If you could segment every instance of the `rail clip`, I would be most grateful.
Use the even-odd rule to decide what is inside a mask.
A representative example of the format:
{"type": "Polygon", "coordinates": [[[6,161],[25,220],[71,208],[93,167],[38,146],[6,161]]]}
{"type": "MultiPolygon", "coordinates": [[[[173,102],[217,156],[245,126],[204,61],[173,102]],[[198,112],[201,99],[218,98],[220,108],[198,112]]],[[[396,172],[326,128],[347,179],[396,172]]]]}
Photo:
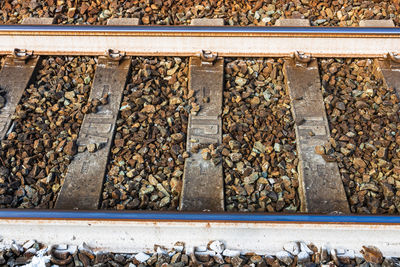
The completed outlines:
{"type": "Polygon", "coordinates": [[[396,63],[400,63],[400,57],[397,53],[393,52],[390,52],[385,55],[384,56],[385,59],[392,61],[396,63]]]}
{"type": "Polygon", "coordinates": [[[117,50],[112,49],[108,49],[106,53],[106,56],[110,59],[114,61],[120,61],[126,54],[125,52],[121,52],[117,50]]]}
{"type": "Polygon", "coordinates": [[[25,61],[29,58],[33,56],[33,51],[29,51],[25,49],[21,49],[15,48],[13,52],[13,56],[15,60],[21,61],[25,61]]]}
{"type": "Polygon", "coordinates": [[[214,63],[217,59],[218,55],[218,53],[213,52],[206,50],[202,50],[200,54],[200,58],[202,61],[203,62],[214,64],[214,63]]]}
{"type": "Polygon", "coordinates": [[[297,51],[296,51],[292,54],[292,58],[295,59],[296,65],[300,65],[306,67],[307,67],[309,63],[310,63],[312,59],[311,54],[307,54],[303,52],[297,51]]]}

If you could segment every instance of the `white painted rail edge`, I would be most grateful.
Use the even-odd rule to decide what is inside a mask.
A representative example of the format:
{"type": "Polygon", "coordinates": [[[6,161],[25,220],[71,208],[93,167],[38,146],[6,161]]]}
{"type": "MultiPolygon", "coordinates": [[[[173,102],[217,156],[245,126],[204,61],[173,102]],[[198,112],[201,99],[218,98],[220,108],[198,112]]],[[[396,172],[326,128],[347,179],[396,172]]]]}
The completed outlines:
{"type": "Polygon", "coordinates": [[[32,239],[48,244],[73,244],[78,245],[85,242],[96,250],[104,250],[123,253],[127,252],[152,251],[154,244],[163,245],[170,249],[176,241],[182,241],[186,243],[186,247],[192,247],[206,244],[211,240],[221,240],[231,249],[261,253],[275,253],[282,249],[283,244],[292,241],[300,241],[311,242],[318,246],[327,245],[336,248],[345,248],[359,251],[363,245],[374,245],[380,248],[385,256],[400,256],[400,225],[321,224],[285,223],[260,223],[194,222],[148,221],[96,220],[30,220],[0,219],[0,238],[6,240],[13,240],[20,242],[32,239]]]}
{"type": "Polygon", "coordinates": [[[0,54],[11,54],[15,48],[31,50],[36,54],[45,55],[104,55],[109,48],[125,52],[132,56],[137,55],[150,56],[154,55],[167,56],[171,55],[178,56],[197,56],[203,49],[218,53],[218,55],[228,57],[239,56],[243,57],[264,56],[284,57],[292,55],[296,51],[308,53],[315,57],[381,57],[390,52],[400,53],[400,38],[386,38],[372,37],[368,38],[338,37],[312,37],[307,38],[301,37],[250,37],[232,36],[228,37],[208,36],[124,36],[119,35],[115,36],[99,35],[95,36],[75,35],[66,36],[60,35],[49,36],[39,35],[34,36],[12,35],[0,35],[0,54]]]}

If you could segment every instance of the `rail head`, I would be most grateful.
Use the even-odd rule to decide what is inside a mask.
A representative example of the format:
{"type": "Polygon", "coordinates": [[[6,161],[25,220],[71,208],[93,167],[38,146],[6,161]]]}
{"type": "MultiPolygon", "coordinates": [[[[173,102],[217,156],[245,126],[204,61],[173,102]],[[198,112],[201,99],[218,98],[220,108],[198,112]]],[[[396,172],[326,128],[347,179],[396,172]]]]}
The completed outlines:
{"type": "Polygon", "coordinates": [[[214,36],[227,37],[231,36],[254,37],[323,37],[328,38],[337,37],[350,38],[348,37],[359,38],[371,38],[375,37],[388,38],[400,38],[400,27],[394,27],[314,27],[282,26],[265,27],[255,26],[163,26],[159,25],[149,26],[138,25],[130,26],[123,25],[119,26],[110,25],[106,26],[98,25],[0,25],[0,35],[46,35],[50,36],[59,35],[74,35],[97,36],[101,35],[116,36],[180,36],[214,36]]]}
{"type": "Polygon", "coordinates": [[[400,28],[370,27],[345,28],[333,27],[248,27],[226,26],[119,26],[57,25],[0,25],[0,54],[12,54],[15,49],[31,51],[36,55],[57,55],[80,56],[86,55],[97,56],[106,54],[110,49],[122,52],[128,56],[197,56],[203,51],[209,51],[223,57],[292,57],[297,51],[316,57],[341,57],[382,58],[389,53],[400,54],[400,28]]]}
{"type": "Polygon", "coordinates": [[[143,221],[188,222],[243,223],[280,223],[319,224],[367,224],[376,225],[385,224],[400,225],[400,216],[392,215],[363,215],[323,214],[306,214],[264,213],[233,213],[221,212],[217,213],[203,212],[169,212],[147,211],[113,211],[109,210],[87,211],[37,210],[3,209],[0,212],[0,220],[87,220],[94,221],[99,220],[122,221],[143,221]]]}
{"type": "Polygon", "coordinates": [[[170,248],[178,241],[185,243],[188,249],[206,244],[212,240],[223,240],[231,249],[262,254],[271,253],[281,250],[285,243],[300,240],[313,243],[317,248],[327,244],[334,247],[351,249],[358,252],[364,245],[374,245],[380,248],[385,256],[400,256],[400,246],[398,239],[400,232],[400,216],[371,216],[288,214],[205,213],[148,212],[92,211],[56,211],[24,210],[0,210],[0,236],[5,240],[14,240],[21,243],[33,239],[50,245],[55,244],[79,245],[83,242],[94,248],[121,253],[150,250],[157,244],[170,248]]]}

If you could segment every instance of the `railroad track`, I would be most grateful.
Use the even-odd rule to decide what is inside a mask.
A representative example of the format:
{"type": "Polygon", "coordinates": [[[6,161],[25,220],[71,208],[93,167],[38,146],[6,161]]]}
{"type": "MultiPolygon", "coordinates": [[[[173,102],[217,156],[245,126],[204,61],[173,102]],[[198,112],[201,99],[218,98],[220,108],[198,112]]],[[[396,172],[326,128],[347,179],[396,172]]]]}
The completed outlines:
{"type": "MultiPolygon", "coordinates": [[[[5,92],[5,105],[0,112],[0,137],[13,143],[15,114],[19,115],[18,106],[26,91],[45,56],[98,56],[94,77],[84,82],[92,85],[85,105],[88,111],[82,114],[75,141],[67,140],[61,147],[69,155],[60,186],[46,205],[57,210],[0,210],[1,237],[16,240],[39,239],[47,243],[57,242],[77,244],[86,241],[95,247],[124,252],[129,250],[150,249],[155,243],[170,246],[177,241],[184,241],[190,247],[218,239],[225,241],[235,248],[245,247],[247,251],[261,252],[279,250],[284,243],[295,240],[309,240],[320,246],[324,243],[355,249],[367,244],[359,237],[366,233],[370,244],[380,247],[385,255],[399,256],[399,216],[350,214],[358,211],[349,185],[344,178],[343,163],[335,158],[332,131],[336,121],[326,109],[329,104],[321,88],[326,86],[325,76],[320,76],[318,58],[367,58],[372,70],[383,82],[382,87],[394,89],[393,95],[398,95],[400,77],[398,73],[400,33],[389,21],[376,27],[374,22],[365,21],[360,28],[313,28],[305,20],[282,20],[279,27],[223,27],[222,20],[194,20],[193,26],[139,26],[135,20],[110,20],[109,26],[74,26],[32,25],[52,21],[28,21],[28,25],[0,25],[0,54],[7,55],[0,73],[0,86],[5,92]],[[270,62],[277,70],[268,72],[270,83],[281,86],[276,91],[286,109],[279,110],[279,117],[268,117],[268,108],[273,109],[273,105],[265,104],[266,109],[256,111],[265,113],[268,121],[246,121],[246,108],[241,109],[242,94],[231,95],[234,85],[245,88],[247,80],[240,75],[228,82],[223,79],[241,71],[242,65],[225,61],[224,57],[280,58],[270,62]],[[177,207],[181,212],[87,211],[111,207],[119,209],[112,199],[123,198],[120,191],[110,194],[104,191],[107,186],[117,188],[118,176],[141,182],[139,172],[145,168],[146,153],[155,162],[163,160],[164,154],[157,153],[157,149],[177,151],[175,155],[170,154],[166,162],[175,162],[174,169],[166,173],[168,180],[158,173],[149,178],[150,183],[144,183],[135,197],[159,200],[159,207],[131,201],[132,209],[173,209],[177,207]],[[273,131],[274,120],[285,118],[286,127],[279,137],[287,143],[258,141],[250,148],[242,147],[240,142],[227,138],[227,133],[235,130],[234,123],[226,119],[226,107],[233,109],[240,120],[273,131]],[[273,201],[261,203],[259,194],[257,209],[264,211],[301,211],[305,214],[230,214],[223,211],[240,207],[240,189],[252,196],[255,185],[271,192],[277,183],[288,192],[267,197],[273,201]],[[138,72],[145,70],[144,77],[166,62],[132,60],[132,57],[175,56],[176,68],[169,75],[168,83],[147,83],[145,89],[138,87],[135,81],[140,78],[130,73],[133,68],[138,72]],[[266,158],[275,163],[274,157],[286,157],[284,167],[262,165],[257,171],[242,165],[244,181],[239,187],[231,181],[239,178],[227,168],[237,168],[246,148],[249,162],[266,158]],[[156,111],[169,118],[171,147],[141,146],[148,139],[168,138],[162,129],[162,120],[155,118],[144,137],[141,132],[156,111]],[[177,108],[183,102],[190,106],[189,110],[177,109],[172,111],[165,108],[166,102],[174,102],[177,108]],[[184,88],[182,95],[174,95],[169,88],[176,85],[184,88]],[[122,166],[132,159],[136,167],[129,170],[122,166]],[[188,70],[187,77],[179,72],[182,65],[188,70]],[[120,149],[129,144],[131,152],[120,149]],[[115,171],[116,161],[124,163],[115,171]],[[265,246],[266,237],[274,242],[265,246]],[[158,93],[156,86],[166,87],[158,93]],[[177,57],[189,57],[187,62],[177,57]],[[143,109],[136,113],[136,105],[143,109]]],[[[391,184],[378,189],[367,187],[369,196],[385,190],[391,194],[384,200],[396,203],[396,186],[391,184]]],[[[251,101],[258,107],[263,90],[253,95],[251,101]]],[[[3,200],[4,207],[18,207],[21,203],[3,200]]],[[[359,172],[364,173],[366,162],[357,158],[359,172]]],[[[32,160],[19,159],[26,170],[32,160]]],[[[397,105],[393,97],[389,99],[384,105],[397,105]]],[[[256,211],[253,205],[247,205],[247,211],[256,211]]],[[[128,188],[131,184],[125,180],[121,183],[128,188]]],[[[339,110],[347,110],[335,102],[339,110]]],[[[390,212],[398,214],[394,205],[390,212]]],[[[40,83],[28,89],[40,88],[40,83]]],[[[383,158],[392,152],[385,150],[383,158]]],[[[246,140],[246,134],[239,137],[246,140]]]]}

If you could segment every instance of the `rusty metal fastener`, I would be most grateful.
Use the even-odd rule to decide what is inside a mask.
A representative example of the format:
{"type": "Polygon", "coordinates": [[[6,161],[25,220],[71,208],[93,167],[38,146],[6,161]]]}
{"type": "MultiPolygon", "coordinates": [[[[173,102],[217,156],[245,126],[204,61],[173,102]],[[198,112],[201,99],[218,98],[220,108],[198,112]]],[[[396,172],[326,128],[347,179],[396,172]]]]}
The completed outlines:
{"type": "Polygon", "coordinates": [[[207,62],[214,63],[216,60],[218,56],[218,54],[207,50],[202,50],[200,54],[200,59],[205,62],[207,62]]]}
{"type": "Polygon", "coordinates": [[[295,51],[292,56],[292,58],[293,58],[297,61],[301,63],[309,63],[311,60],[312,59],[310,54],[306,54],[303,52],[295,51]]]}
{"type": "Polygon", "coordinates": [[[387,53],[385,56],[384,54],[384,58],[392,61],[396,63],[400,63],[400,57],[397,53],[393,52],[391,52],[387,53]]]}
{"type": "Polygon", "coordinates": [[[106,56],[110,59],[114,61],[119,61],[127,54],[124,52],[120,52],[119,50],[109,49],[108,49],[106,53],[106,56]]]}
{"type": "Polygon", "coordinates": [[[21,49],[15,48],[13,52],[13,56],[17,59],[21,60],[25,60],[32,56],[33,56],[33,51],[29,51],[25,49],[21,49]]]}

